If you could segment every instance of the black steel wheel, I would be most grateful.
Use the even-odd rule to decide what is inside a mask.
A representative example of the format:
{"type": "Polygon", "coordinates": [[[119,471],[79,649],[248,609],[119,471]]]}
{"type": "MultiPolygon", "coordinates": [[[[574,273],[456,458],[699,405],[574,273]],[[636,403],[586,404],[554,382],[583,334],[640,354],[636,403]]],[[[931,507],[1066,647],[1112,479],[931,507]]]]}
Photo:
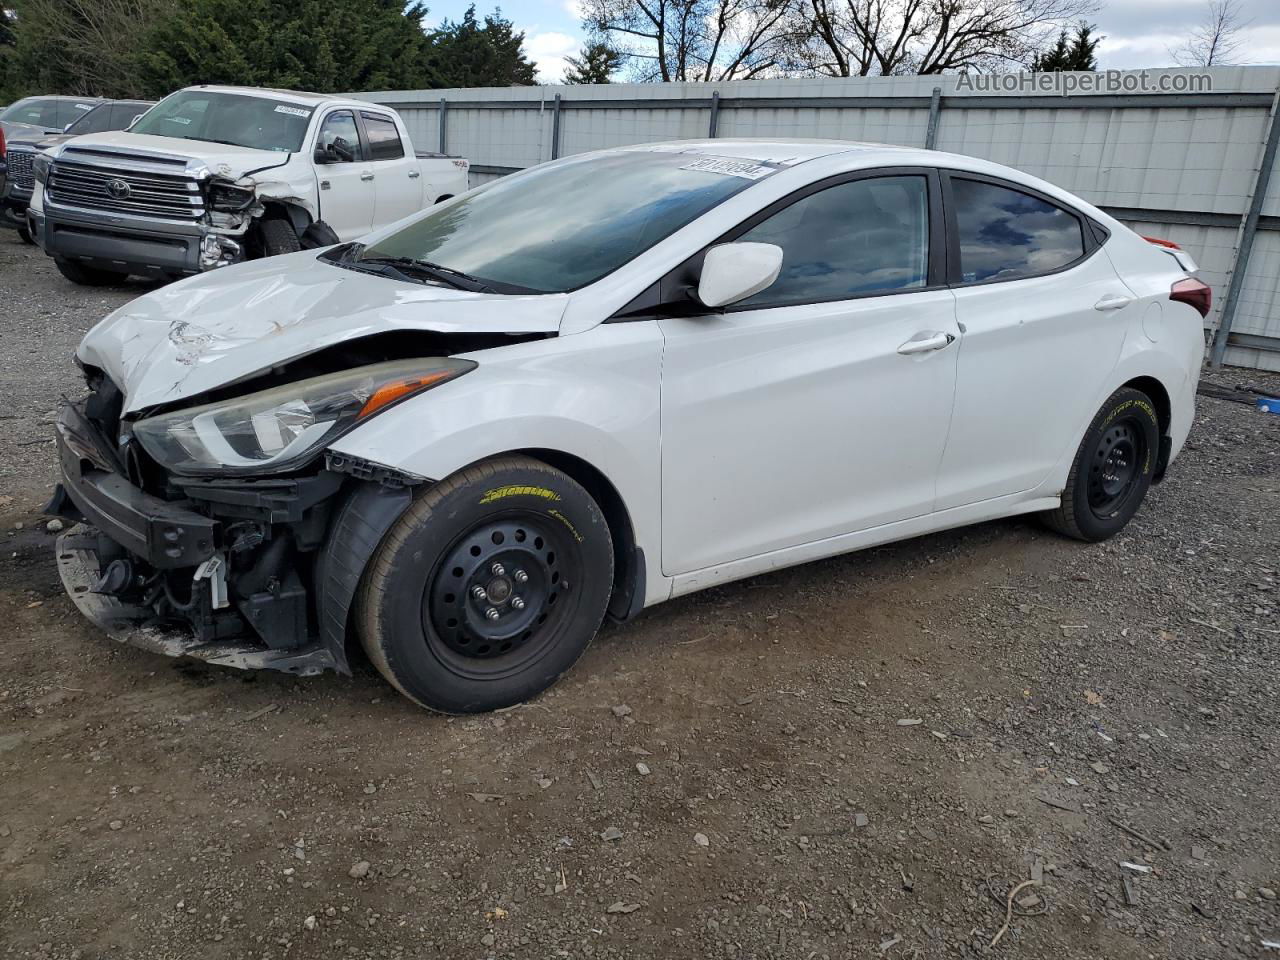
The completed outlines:
{"type": "Polygon", "coordinates": [[[581,580],[581,556],[562,525],[546,523],[549,518],[529,511],[516,511],[479,522],[459,539],[436,566],[423,603],[426,639],[443,666],[467,677],[495,677],[519,670],[543,654],[559,623],[572,608],[562,601],[581,580]]]}
{"type": "Polygon", "coordinates": [[[581,656],[600,626],[613,586],[613,545],[607,521],[592,497],[569,476],[529,457],[503,457],[468,468],[425,490],[390,530],[365,573],[355,618],[369,658],[386,678],[417,703],[442,712],[467,713],[496,709],[526,700],[548,687],[581,656]]]}
{"type": "Polygon", "coordinates": [[[1146,394],[1131,388],[1122,388],[1112,395],[1096,415],[1078,449],[1065,486],[1060,507],[1043,516],[1048,525],[1059,532],[1078,539],[1095,542],[1109,538],[1124,528],[1140,506],[1152,481],[1161,427],[1155,406],[1146,394]]]}

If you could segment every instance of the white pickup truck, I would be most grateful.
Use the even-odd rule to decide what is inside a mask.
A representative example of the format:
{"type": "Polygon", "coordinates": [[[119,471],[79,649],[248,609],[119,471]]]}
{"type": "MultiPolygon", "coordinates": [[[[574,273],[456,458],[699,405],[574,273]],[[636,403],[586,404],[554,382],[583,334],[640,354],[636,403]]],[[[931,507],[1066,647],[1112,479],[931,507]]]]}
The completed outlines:
{"type": "Polygon", "coordinates": [[[27,214],[29,232],[66,278],[86,286],[117,282],[127,275],[178,278],[244,260],[352,240],[468,189],[468,161],[414,150],[402,120],[391,108],[327,95],[239,87],[195,86],[171,94],[139,118],[128,130],[78,137],[35,159],[36,185],[27,214]]]}

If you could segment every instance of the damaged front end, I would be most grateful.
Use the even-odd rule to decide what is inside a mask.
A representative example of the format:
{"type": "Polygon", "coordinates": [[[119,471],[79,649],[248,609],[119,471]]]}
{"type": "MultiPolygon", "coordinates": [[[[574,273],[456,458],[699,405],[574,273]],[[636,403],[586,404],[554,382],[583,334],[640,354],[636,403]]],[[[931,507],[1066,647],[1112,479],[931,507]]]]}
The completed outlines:
{"type": "Polygon", "coordinates": [[[77,524],[57,540],[58,567],[67,591],[82,613],[112,637],[153,652],[246,669],[274,669],[300,675],[348,671],[345,644],[350,610],[364,565],[424,478],[329,453],[326,445],[360,419],[447,378],[405,377],[398,368],[424,365],[456,376],[474,364],[445,359],[376,365],[349,372],[264,391],[238,403],[217,403],[134,421],[122,417],[123,395],[104,373],[90,369],[88,398],[62,407],[56,424],[61,481],[47,511],[77,524]],[[145,431],[163,428],[172,439],[172,448],[160,447],[145,431]],[[192,464],[208,455],[232,462],[198,470],[192,464]],[[279,400],[279,391],[296,392],[307,399],[279,400]],[[340,412],[344,389],[355,400],[340,412]],[[175,463],[161,463],[152,453],[158,449],[175,463]],[[306,385],[325,381],[327,393],[306,385]]]}

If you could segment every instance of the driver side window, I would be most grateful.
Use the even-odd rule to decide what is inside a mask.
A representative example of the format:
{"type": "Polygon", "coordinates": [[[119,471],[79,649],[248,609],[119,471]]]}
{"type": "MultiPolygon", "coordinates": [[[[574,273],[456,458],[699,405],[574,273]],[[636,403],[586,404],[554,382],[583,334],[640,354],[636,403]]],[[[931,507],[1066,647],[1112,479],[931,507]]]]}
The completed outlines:
{"type": "Polygon", "coordinates": [[[323,122],[317,141],[317,150],[325,155],[330,163],[354,162],[361,159],[361,149],[357,127],[353,113],[349,111],[338,111],[328,115],[323,122]]]}
{"type": "Polygon", "coordinates": [[[740,241],[775,244],[783,249],[783,265],[777,280],[762,292],[735,305],[756,308],[818,302],[922,288],[927,284],[929,218],[927,177],[908,175],[860,179],[832,186],[801,198],[736,238],[740,241]]]}

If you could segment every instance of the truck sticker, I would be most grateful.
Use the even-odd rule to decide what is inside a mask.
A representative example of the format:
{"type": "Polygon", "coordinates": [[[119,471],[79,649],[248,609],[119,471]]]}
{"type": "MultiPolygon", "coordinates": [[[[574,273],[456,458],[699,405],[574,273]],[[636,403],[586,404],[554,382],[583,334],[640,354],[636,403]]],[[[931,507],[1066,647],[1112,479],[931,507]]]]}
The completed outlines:
{"type": "Polygon", "coordinates": [[[311,111],[307,109],[297,107],[282,105],[276,105],[275,112],[303,118],[310,117],[311,111]]]}
{"type": "Polygon", "coordinates": [[[699,171],[743,178],[750,180],[756,180],[766,176],[773,172],[770,168],[752,162],[716,157],[703,157],[682,166],[681,169],[699,171]]]}

